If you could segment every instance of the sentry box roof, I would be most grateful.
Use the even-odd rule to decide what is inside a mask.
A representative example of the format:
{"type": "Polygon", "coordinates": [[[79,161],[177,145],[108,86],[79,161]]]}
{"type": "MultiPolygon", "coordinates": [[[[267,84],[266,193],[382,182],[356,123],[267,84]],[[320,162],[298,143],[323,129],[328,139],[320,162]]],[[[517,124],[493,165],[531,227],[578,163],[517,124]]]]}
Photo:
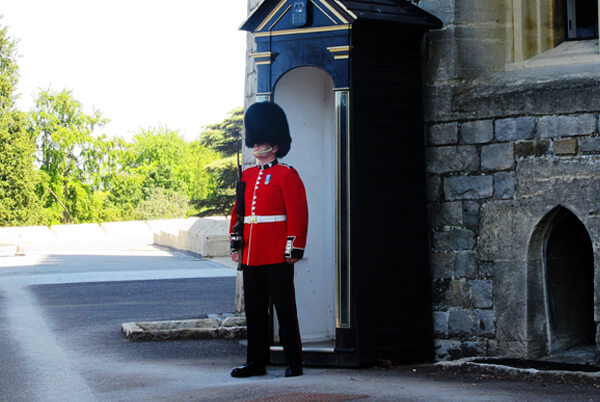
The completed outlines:
{"type": "Polygon", "coordinates": [[[256,33],[299,28],[309,26],[313,27],[348,24],[363,20],[387,22],[431,29],[440,28],[442,24],[439,19],[407,1],[403,0],[368,0],[356,1],[334,0],[264,0],[255,10],[240,29],[256,33]],[[313,6],[316,11],[311,15],[312,21],[308,20],[304,11],[309,6],[313,6]]]}

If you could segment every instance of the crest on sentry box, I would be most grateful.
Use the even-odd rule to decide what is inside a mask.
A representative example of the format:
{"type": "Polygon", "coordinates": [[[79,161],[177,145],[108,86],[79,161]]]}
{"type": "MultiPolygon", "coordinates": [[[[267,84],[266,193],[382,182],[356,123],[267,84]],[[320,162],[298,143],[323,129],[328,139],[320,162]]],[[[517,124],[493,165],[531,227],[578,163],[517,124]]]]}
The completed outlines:
{"type": "Polygon", "coordinates": [[[292,4],[292,25],[296,27],[301,27],[306,25],[308,20],[308,13],[307,6],[308,8],[307,0],[294,0],[292,4]]]}

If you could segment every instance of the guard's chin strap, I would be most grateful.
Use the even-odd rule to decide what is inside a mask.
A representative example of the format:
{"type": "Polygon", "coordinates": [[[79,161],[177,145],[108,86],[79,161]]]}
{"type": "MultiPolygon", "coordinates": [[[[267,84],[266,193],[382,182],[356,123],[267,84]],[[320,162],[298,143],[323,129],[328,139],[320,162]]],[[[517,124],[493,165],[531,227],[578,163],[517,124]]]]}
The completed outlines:
{"type": "Polygon", "coordinates": [[[273,150],[272,146],[269,145],[269,147],[262,150],[253,151],[253,155],[256,157],[261,155],[269,153],[273,150]]]}

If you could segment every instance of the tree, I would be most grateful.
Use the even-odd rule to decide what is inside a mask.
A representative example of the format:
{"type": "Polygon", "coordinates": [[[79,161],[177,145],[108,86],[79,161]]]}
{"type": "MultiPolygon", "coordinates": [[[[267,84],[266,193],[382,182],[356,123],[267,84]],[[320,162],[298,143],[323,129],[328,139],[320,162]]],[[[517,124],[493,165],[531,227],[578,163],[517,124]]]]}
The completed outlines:
{"type": "Polygon", "coordinates": [[[214,185],[209,195],[204,198],[195,198],[190,202],[199,210],[198,214],[201,216],[222,215],[227,217],[231,211],[235,198],[235,182],[237,179],[237,161],[235,156],[230,156],[206,165],[205,169],[212,179],[214,185]]]}
{"type": "Polygon", "coordinates": [[[208,126],[201,134],[200,143],[221,153],[225,157],[206,166],[206,172],[210,175],[213,186],[209,194],[205,198],[192,198],[192,203],[199,211],[199,215],[229,215],[235,200],[235,182],[237,178],[237,160],[236,155],[241,146],[243,119],[243,108],[237,108],[232,111],[228,117],[221,122],[208,126]]]}
{"type": "Polygon", "coordinates": [[[105,152],[98,152],[106,149],[104,142],[105,137],[96,138],[93,134],[94,130],[107,122],[97,110],[91,115],[85,114],[82,109],[82,104],[73,97],[71,91],[66,89],[59,92],[48,90],[41,91],[31,116],[31,125],[29,130],[33,138],[37,140],[40,169],[43,173],[38,185],[38,194],[44,201],[47,219],[52,223],[94,222],[98,220],[100,211],[98,200],[94,198],[94,191],[99,188],[101,182],[92,178],[98,178],[104,166],[105,152]]]}
{"type": "Polygon", "coordinates": [[[16,96],[15,91],[18,78],[18,67],[16,61],[17,53],[16,42],[8,36],[7,27],[0,27],[0,226],[29,224],[34,222],[38,210],[37,198],[35,192],[35,183],[36,179],[33,162],[34,156],[34,144],[26,130],[27,116],[15,109],[16,96]]]}
{"type": "Polygon", "coordinates": [[[239,107],[231,111],[228,116],[222,122],[206,126],[205,130],[201,131],[200,144],[217,151],[221,153],[225,156],[230,156],[236,154],[240,149],[241,145],[243,121],[243,108],[239,107]]]}

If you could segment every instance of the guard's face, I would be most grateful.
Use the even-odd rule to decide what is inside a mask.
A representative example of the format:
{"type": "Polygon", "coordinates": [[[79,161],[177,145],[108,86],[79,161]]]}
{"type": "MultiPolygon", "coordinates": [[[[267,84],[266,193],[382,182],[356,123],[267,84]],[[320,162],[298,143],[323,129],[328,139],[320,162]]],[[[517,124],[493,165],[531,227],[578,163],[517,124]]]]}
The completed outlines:
{"type": "Polygon", "coordinates": [[[253,149],[253,155],[257,158],[263,158],[274,157],[276,153],[278,148],[277,145],[273,146],[269,144],[254,144],[253,149]]]}

